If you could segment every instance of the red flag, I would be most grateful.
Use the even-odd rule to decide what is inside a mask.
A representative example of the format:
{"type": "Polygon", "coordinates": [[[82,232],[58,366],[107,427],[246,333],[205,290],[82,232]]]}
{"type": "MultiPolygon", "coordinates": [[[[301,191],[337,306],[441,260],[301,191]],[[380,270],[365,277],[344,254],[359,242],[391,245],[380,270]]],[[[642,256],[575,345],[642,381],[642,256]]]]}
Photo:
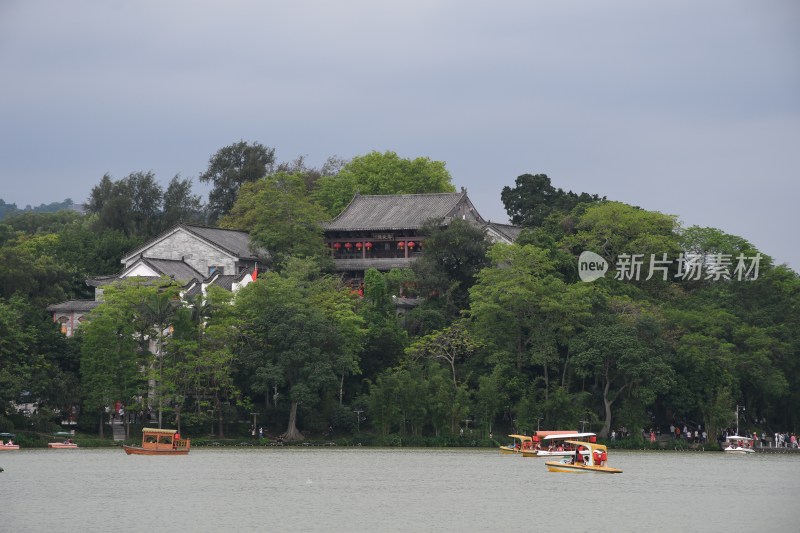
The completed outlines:
{"type": "Polygon", "coordinates": [[[258,273],[258,269],[257,262],[254,267],[254,269],[252,273],[252,280],[255,281],[256,281],[258,273]]]}

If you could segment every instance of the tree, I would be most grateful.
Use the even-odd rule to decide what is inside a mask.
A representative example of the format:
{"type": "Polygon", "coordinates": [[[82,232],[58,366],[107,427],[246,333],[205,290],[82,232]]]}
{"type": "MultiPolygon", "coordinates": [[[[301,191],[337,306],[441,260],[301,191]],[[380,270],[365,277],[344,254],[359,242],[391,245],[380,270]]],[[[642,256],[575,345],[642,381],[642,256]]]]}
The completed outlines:
{"type": "Polygon", "coordinates": [[[474,283],[478,272],[490,264],[487,255],[490,243],[481,228],[463,220],[454,219],[445,229],[432,223],[425,226],[421,231],[426,237],[423,253],[412,265],[418,290],[429,299],[436,299],[443,302],[448,318],[456,317],[464,309],[468,307],[468,292],[474,283]]]}
{"type": "Polygon", "coordinates": [[[459,385],[457,377],[456,364],[471,356],[481,346],[471,336],[462,323],[457,322],[443,330],[426,336],[413,343],[407,350],[407,354],[414,360],[425,358],[446,362],[452,372],[453,387],[457,389],[459,385]]]}
{"type": "Polygon", "coordinates": [[[109,174],[105,174],[98,185],[93,188],[86,206],[88,212],[97,215],[97,230],[109,229],[121,231],[127,236],[133,235],[147,237],[154,235],[161,227],[161,208],[163,201],[163,190],[156,181],[153,172],[135,172],[122,179],[115,182],[109,174]]]}
{"type": "Polygon", "coordinates": [[[313,405],[318,399],[319,391],[336,384],[334,369],[338,347],[330,342],[338,336],[336,323],[327,318],[323,311],[310,304],[307,280],[285,277],[271,271],[264,276],[240,290],[235,299],[235,311],[240,323],[242,341],[240,352],[245,371],[249,373],[252,381],[260,382],[262,390],[271,384],[280,389],[288,391],[290,405],[287,429],[283,436],[287,440],[298,440],[304,438],[297,426],[299,404],[313,405]]]}
{"type": "Polygon", "coordinates": [[[123,298],[118,298],[119,289],[109,286],[105,292],[106,302],[92,311],[87,322],[83,324],[80,330],[82,338],[80,367],[82,388],[84,395],[84,410],[98,414],[99,424],[98,435],[103,436],[106,409],[110,408],[116,400],[128,399],[139,394],[144,375],[141,371],[144,361],[138,349],[138,340],[134,325],[132,309],[123,298]]]}
{"type": "Polygon", "coordinates": [[[327,211],[331,217],[338,215],[352,199],[356,192],[369,195],[437,193],[455,191],[450,174],[446,169],[444,162],[433,161],[426,157],[411,159],[400,158],[395,152],[388,151],[383,153],[373,151],[366,155],[356,157],[343,166],[337,176],[323,176],[318,181],[314,197],[327,211]]]}
{"type": "MultiPolygon", "coordinates": [[[[669,360],[668,349],[660,338],[658,325],[652,316],[642,310],[633,316],[609,317],[587,327],[585,331],[574,339],[571,345],[578,375],[596,380],[601,390],[604,415],[604,423],[599,435],[604,438],[609,434],[612,421],[612,405],[623,398],[623,394],[630,395],[646,404],[652,403],[658,394],[668,391],[674,379],[674,371],[669,360]]],[[[609,305],[616,307],[613,298],[609,305]]]]}
{"type": "Polygon", "coordinates": [[[199,176],[199,180],[204,183],[212,183],[213,187],[209,194],[208,206],[210,223],[214,223],[232,209],[241,186],[246,183],[256,181],[266,176],[275,160],[275,150],[256,142],[251,144],[244,141],[240,141],[231,145],[221,148],[210,158],[207,170],[199,176]]]}
{"type": "Polygon", "coordinates": [[[199,195],[192,194],[192,183],[191,179],[182,179],[176,174],[169,183],[164,195],[163,227],[168,228],[178,223],[197,223],[202,222],[202,201],[199,195]]]}
{"type": "Polygon", "coordinates": [[[601,201],[600,197],[586,193],[579,194],[553,187],[547,175],[543,174],[524,174],[516,178],[514,189],[505,185],[501,192],[501,199],[513,224],[529,227],[541,226],[548,217],[554,213],[566,214],[573,210],[579,203],[591,203],[601,201]]]}
{"type": "Polygon", "coordinates": [[[323,233],[320,223],[325,217],[321,208],[310,200],[302,178],[298,175],[278,174],[243,185],[236,202],[228,216],[220,220],[223,227],[248,229],[253,242],[265,248],[269,253],[270,267],[278,269],[292,257],[304,258],[313,257],[322,262],[328,257],[323,239],[323,233]]]}

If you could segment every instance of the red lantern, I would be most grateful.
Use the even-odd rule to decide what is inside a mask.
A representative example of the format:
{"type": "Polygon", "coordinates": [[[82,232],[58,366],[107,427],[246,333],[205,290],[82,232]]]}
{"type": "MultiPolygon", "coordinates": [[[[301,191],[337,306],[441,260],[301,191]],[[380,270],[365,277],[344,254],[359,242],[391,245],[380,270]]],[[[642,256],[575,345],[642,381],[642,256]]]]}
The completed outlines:
{"type": "Polygon", "coordinates": [[[403,241],[399,241],[398,244],[398,248],[402,248],[401,249],[405,247],[405,242],[403,241]]]}
{"type": "Polygon", "coordinates": [[[415,245],[416,244],[412,241],[409,241],[407,244],[408,248],[413,249],[415,245]]]}
{"type": "Polygon", "coordinates": [[[370,242],[366,242],[364,245],[367,250],[369,250],[373,247],[373,243],[370,242]]]}
{"type": "Polygon", "coordinates": [[[349,243],[345,243],[344,247],[348,250],[352,248],[352,243],[348,242],[349,243]]]}
{"type": "Polygon", "coordinates": [[[338,250],[339,249],[341,248],[341,243],[337,242],[333,244],[333,248],[338,250]]]}
{"type": "Polygon", "coordinates": [[[357,242],[356,244],[355,242],[355,247],[359,250],[361,249],[363,245],[362,242],[357,242]]]}

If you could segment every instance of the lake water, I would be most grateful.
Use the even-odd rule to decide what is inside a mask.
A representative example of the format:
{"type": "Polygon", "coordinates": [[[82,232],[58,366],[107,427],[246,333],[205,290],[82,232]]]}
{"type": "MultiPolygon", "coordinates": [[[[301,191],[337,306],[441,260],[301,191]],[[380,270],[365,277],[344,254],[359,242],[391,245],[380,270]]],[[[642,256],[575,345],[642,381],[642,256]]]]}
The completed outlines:
{"type": "Polygon", "coordinates": [[[542,459],[500,454],[495,450],[324,448],[287,447],[283,448],[196,448],[183,457],[126,456],[121,449],[27,450],[0,453],[0,532],[89,531],[371,531],[570,531],[785,532],[800,531],[800,455],[731,456],[720,453],[611,451],[608,464],[625,470],[618,475],[548,473],[542,459]]]}

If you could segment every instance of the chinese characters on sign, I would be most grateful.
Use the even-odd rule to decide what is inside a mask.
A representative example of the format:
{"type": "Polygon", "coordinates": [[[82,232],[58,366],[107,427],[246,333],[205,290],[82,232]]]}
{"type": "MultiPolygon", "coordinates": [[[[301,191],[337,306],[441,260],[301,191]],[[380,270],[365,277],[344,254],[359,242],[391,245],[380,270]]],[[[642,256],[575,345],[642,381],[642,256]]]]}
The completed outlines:
{"type": "MultiPolygon", "coordinates": [[[[675,279],[690,281],[707,280],[714,281],[727,280],[750,281],[758,279],[761,254],[750,257],[740,253],[736,258],[731,254],[702,254],[682,253],[675,259],[669,259],[667,254],[650,254],[648,259],[644,254],[618,254],[614,269],[614,280],[635,281],[655,279],[667,280],[671,276],[675,279]],[[670,269],[675,264],[677,268],[674,274],[670,273],[670,269]]],[[[604,276],[609,269],[606,260],[594,252],[584,251],[579,258],[579,276],[584,281],[592,281],[604,276]]]]}

